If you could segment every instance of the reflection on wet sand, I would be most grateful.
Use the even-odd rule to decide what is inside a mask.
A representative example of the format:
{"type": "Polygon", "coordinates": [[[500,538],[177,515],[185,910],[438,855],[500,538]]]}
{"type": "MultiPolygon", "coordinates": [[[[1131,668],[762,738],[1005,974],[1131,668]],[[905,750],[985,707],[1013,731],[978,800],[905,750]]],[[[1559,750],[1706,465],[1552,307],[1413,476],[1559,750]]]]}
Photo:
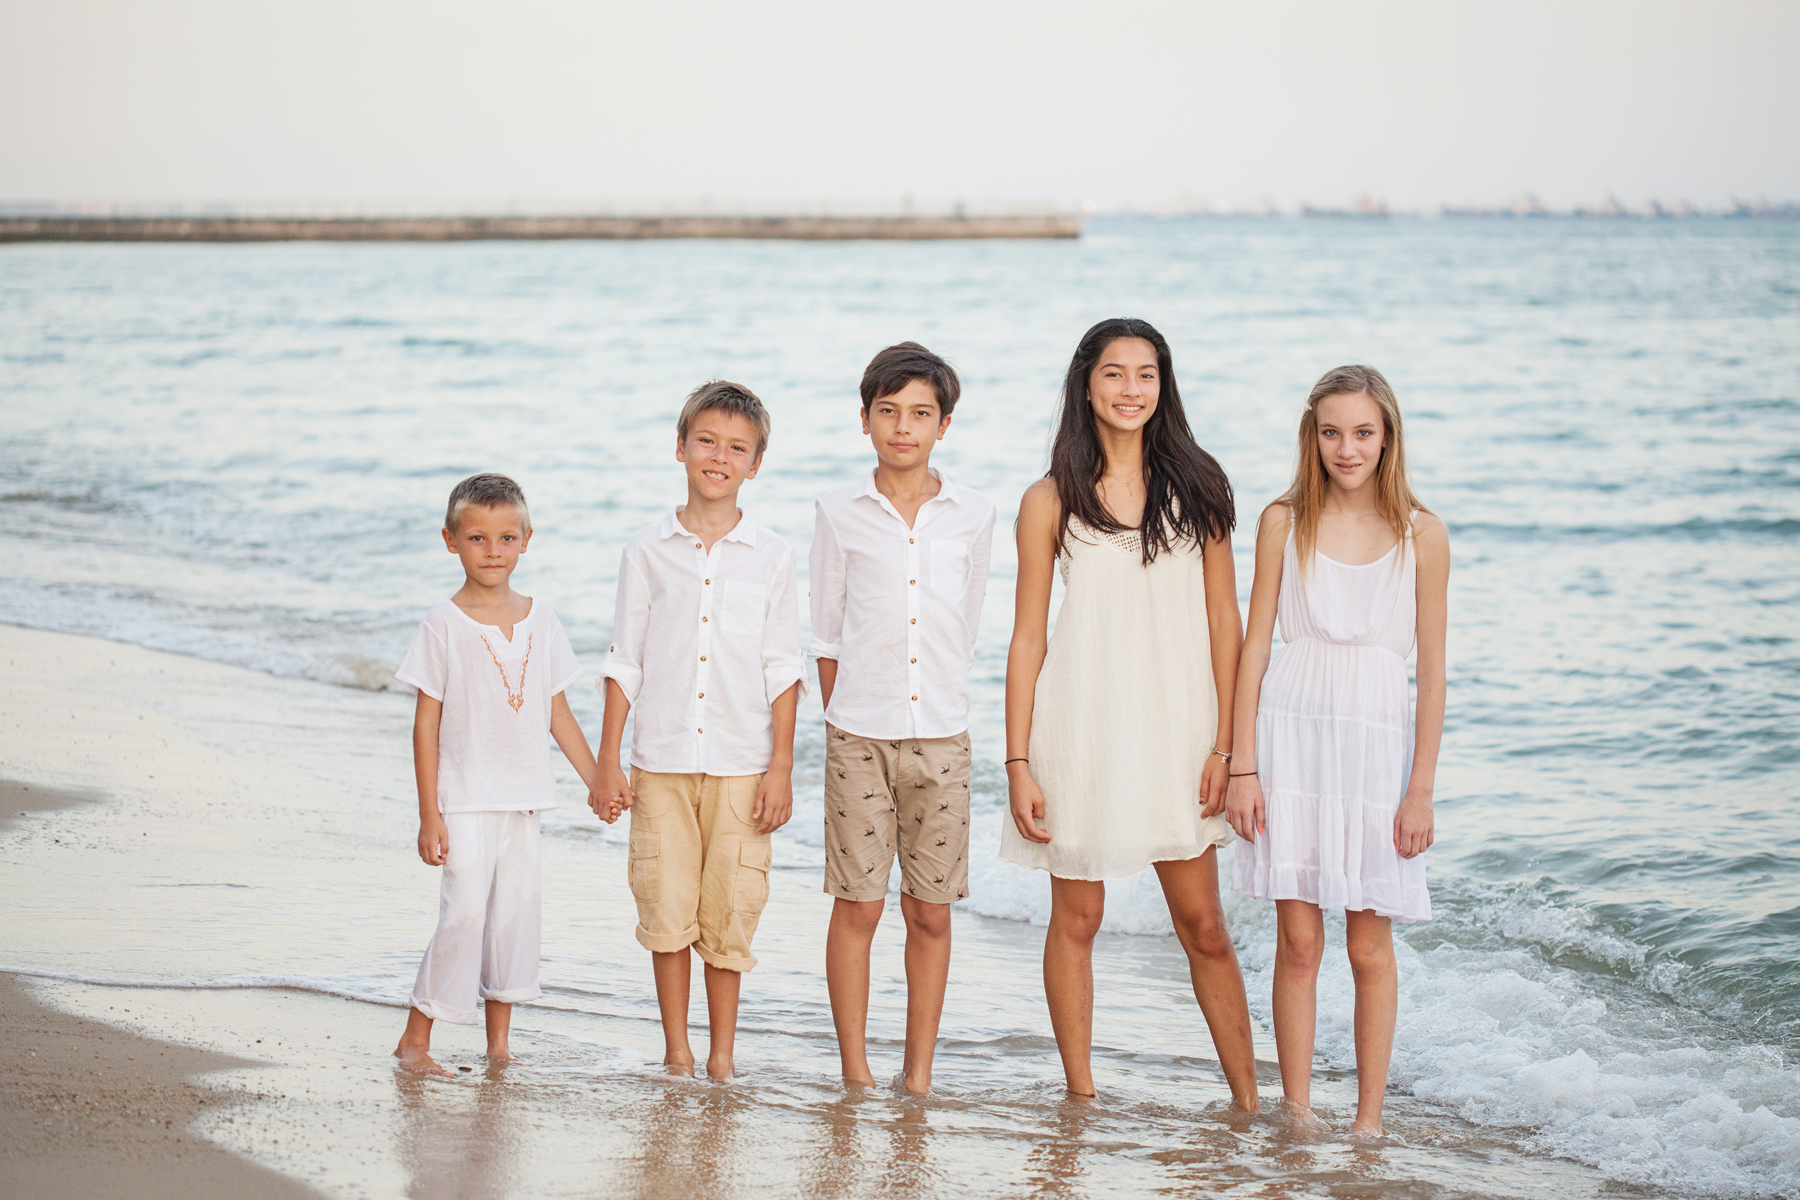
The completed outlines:
{"type": "Polygon", "coordinates": [[[639,1114],[619,1113],[615,1115],[634,1129],[633,1143],[641,1149],[617,1181],[596,1190],[596,1196],[638,1198],[642,1200],[723,1200],[758,1188],[766,1182],[766,1172],[776,1150],[774,1137],[744,1136],[767,1122],[751,1118],[749,1130],[742,1127],[753,1106],[732,1087],[700,1080],[671,1077],[655,1085],[661,1093],[647,1098],[646,1108],[639,1114]]]}
{"type": "Polygon", "coordinates": [[[1064,1099],[1056,1108],[1048,1123],[1047,1136],[1033,1147],[1028,1157],[1027,1168],[1033,1196],[1048,1197],[1078,1196],[1083,1193],[1081,1185],[1085,1170],[1083,1160],[1088,1151],[1086,1137],[1094,1123],[1096,1110],[1092,1102],[1064,1099]]]}
{"type": "Polygon", "coordinates": [[[407,1196],[412,1200],[499,1200],[512,1194],[519,1178],[520,1153],[525,1135],[525,1101],[518,1086],[508,1081],[505,1067],[489,1065],[484,1076],[450,1085],[398,1071],[394,1072],[401,1107],[397,1137],[399,1155],[408,1175],[407,1196]]]}

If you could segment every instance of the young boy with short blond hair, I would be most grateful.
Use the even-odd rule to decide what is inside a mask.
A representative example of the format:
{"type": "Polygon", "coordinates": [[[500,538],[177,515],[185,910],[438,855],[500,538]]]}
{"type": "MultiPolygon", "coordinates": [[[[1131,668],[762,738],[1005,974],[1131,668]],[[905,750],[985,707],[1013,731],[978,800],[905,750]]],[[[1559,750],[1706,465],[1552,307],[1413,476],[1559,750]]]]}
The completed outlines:
{"type": "Polygon", "coordinates": [[[884,348],[869,364],[861,381],[862,431],[871,441],[878,462],[864,479],[831,492],[818,500],[810,566],[813,643],[826,719],[825,891],[835,898],[827,942],[827,979],[845,1081],[855,1087],[873,1085],[865,1047],[871,942],[882,913],[892,868],[898,855],[906,936],[908,1003],[902,1086],[911,1093],[928,1092],[950,960],[950,905],[968,895],[970,744],[968,678],[988,571],[996,507],[974,490],[954,484],[929,464],[931,451],[950,426],[961,385],[951,365],[916,342],[884,348]]]}
{"type": "Polygon", "coordinates": [[[692,1074],[694,1059],[687,1033],[692,949],[703,961],[711,1033],[707,1073],[718,1080],[731,1077],[741,976],[757,962],[749,947],[768,894],[770,834],[792,815],[793,734],[806,676],[799,645],[795,562],[789,543],[738,509],[738,490],[758,473],[771,428],[767,411],[755,395],[739,384],[715,380],[690,394],[677,422],[676,458],[687,471],[687,502],[629,540],[620,560],[613,642],[599,681],[606,698],[598,768],[601,782],[592,803],[599,814],[630,808],[629,881],[639,914],[636,938],[650,953],[665,1038],[665,1064],[673,1073],[692,1074]],[[619,763],[624,724],[635,709],[628,782],[619,763]]]}
{"type": "Polygon", "coordinates": [[[413,743],[420,818],[417,850],[426,864],[442,867],[439,922],[416,977],[406,1029],[395,1052],[403,1069],[447,1077],[429,1053],[433,1021],[480,1024],[484,1007],[489,1057],[508,1062],[511,1005],[538,998],[541,897],[538,849],[540,812],[557,806],[546,732],[555,740],[591,792],[597,780],[594,758],[563,691],[583,674],[559,620],[544,601],[513,592],[509,581],[532,536],[524,493],[511,478],[480,473],[460,482],[451,493],[442,532],[447,550],[460,558],[466,579],[458,592],[426,614],[395,677],[417,690],[413,743]]]}

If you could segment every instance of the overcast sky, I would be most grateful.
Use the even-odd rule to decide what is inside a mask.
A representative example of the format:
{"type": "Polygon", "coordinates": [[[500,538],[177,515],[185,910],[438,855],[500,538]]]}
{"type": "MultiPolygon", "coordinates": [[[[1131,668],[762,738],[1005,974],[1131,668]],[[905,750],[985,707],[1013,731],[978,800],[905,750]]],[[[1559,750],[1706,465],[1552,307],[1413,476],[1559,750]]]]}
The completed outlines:
{"type": "Polygon", "coordinates": [[[1341,204],[1364,192],[1401,207],[1502,201],[1527,190],[1558,206],[1619,198],[1718,205],[1734,195],[1800,200],[1800,5],[1791,0],[1303,3],[1262,0],[1096,3],[911,0],[907,3],[615,3],[610,0],[311,0],[0,0],[0,200],[359,200],[687,198],[1008,198],[1152,206],[1182,195],[1215,203],[1341,204]]]}

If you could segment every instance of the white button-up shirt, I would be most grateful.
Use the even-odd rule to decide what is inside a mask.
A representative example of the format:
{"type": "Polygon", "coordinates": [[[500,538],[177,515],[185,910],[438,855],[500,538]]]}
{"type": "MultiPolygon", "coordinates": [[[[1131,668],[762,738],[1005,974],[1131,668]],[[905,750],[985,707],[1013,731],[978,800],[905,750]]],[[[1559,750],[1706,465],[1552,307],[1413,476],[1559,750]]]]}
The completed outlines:
{"type": "Polygon", "coordinates": [[[989,567],[996,507],[981,494],[953,483],[933,469],[941,491],[922,505],[911,528],[875,486],[873,472],[860,483],[834,490],[817,501],[815,535],[810,554],[811,657],[837,660],[838,672],[826,718],[833,726],[858,736],[876,738],[932,738],[956,735],[968,728],[968,679],[989,567]]]}
{"type": "Polygon", "coordinates": [[[634,724],[630,755],[631,765],[657,773],[702,773],[719,776],[759,774],[769,768],[773,747],[772,703],[798,681],[804,697],[806,676],[799,641],[794,551],[783,538],[745,516],[708,551],[672,510],[664,520],[639,532],[625,545],[619,570],[613,640],[596,686],[613,678],[631,703],[634,724]]]}

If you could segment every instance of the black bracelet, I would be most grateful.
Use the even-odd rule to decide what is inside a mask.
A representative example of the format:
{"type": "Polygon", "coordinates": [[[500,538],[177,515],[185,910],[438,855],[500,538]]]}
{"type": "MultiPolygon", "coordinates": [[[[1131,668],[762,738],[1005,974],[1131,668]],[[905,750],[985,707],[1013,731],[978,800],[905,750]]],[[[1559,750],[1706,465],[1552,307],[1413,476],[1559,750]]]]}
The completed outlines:
{"type": "Polygon", "coordinates": [[[1259,774],[1255,771],[1250,772],[1234,773],[1228,773],[1228,778],[1250,777],[1259,774]]]}
{"type": "Polygon", "coordinates": [[[1021,757],[1004,760],[1003,765],[1009,765],[1013,762],[1029,762],[1028,758],[1021,757]]]}

